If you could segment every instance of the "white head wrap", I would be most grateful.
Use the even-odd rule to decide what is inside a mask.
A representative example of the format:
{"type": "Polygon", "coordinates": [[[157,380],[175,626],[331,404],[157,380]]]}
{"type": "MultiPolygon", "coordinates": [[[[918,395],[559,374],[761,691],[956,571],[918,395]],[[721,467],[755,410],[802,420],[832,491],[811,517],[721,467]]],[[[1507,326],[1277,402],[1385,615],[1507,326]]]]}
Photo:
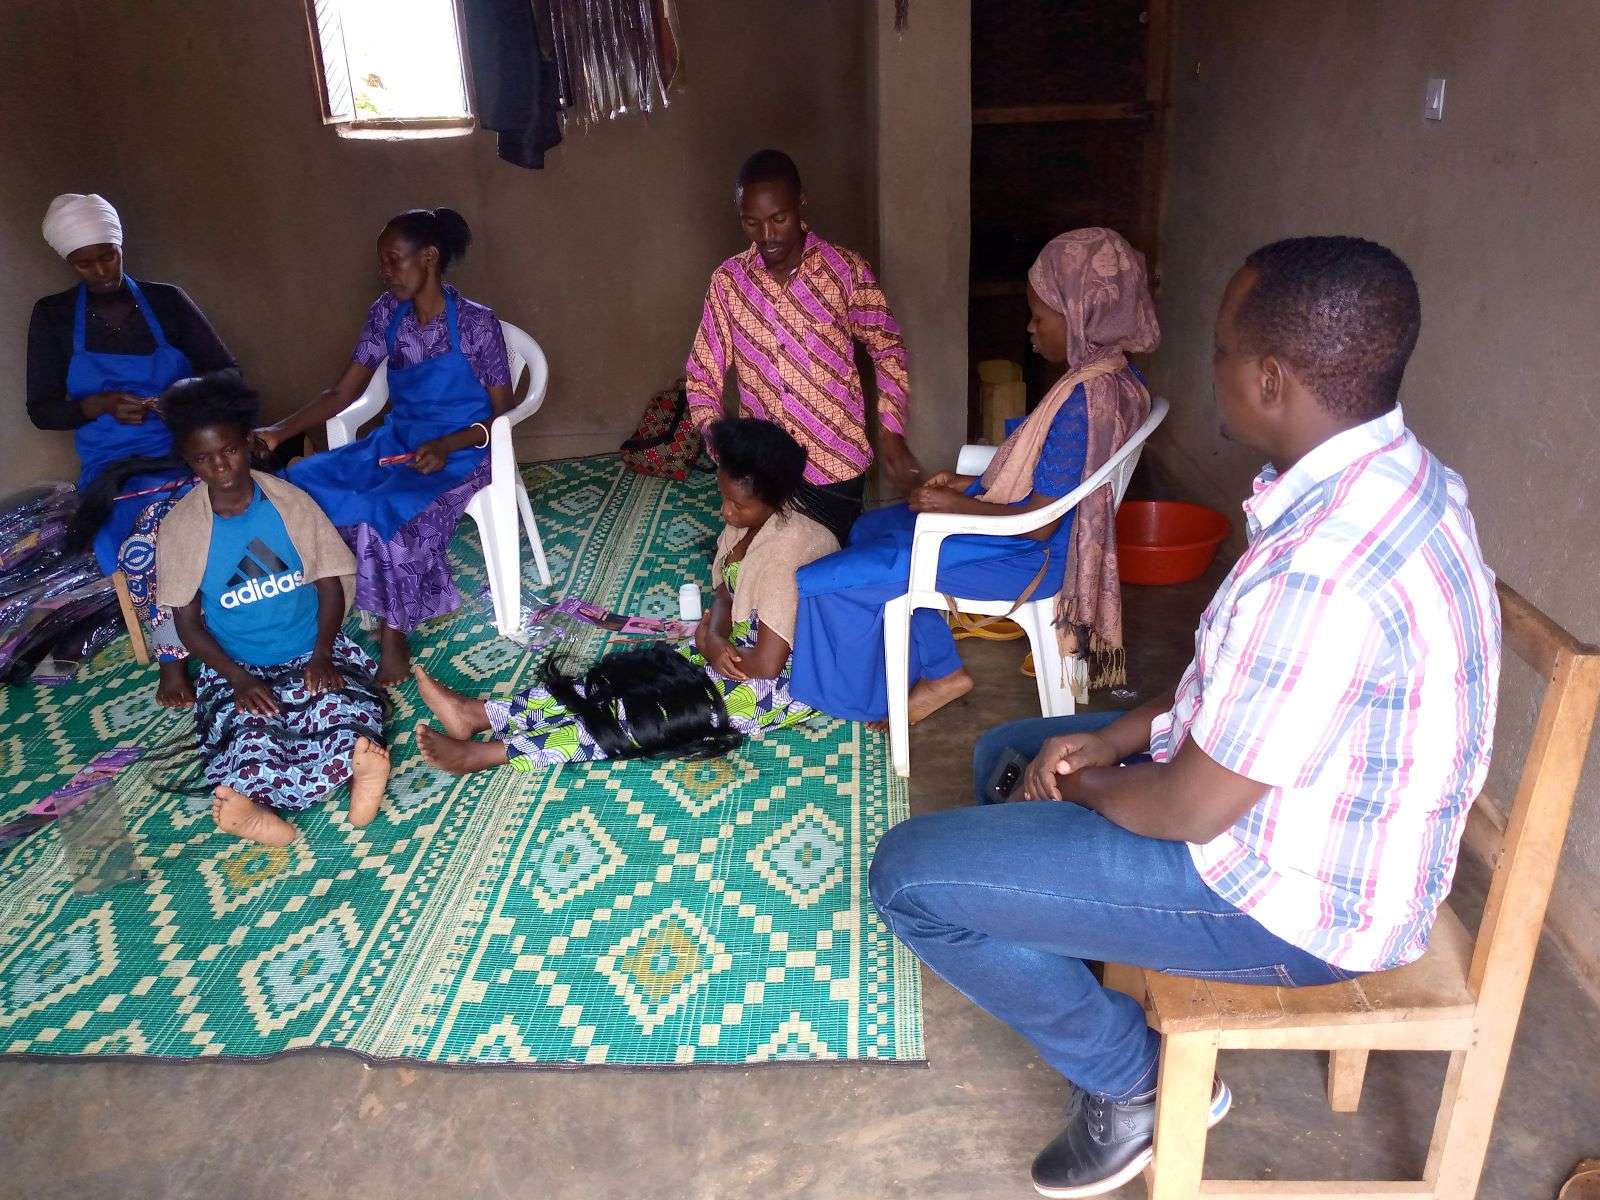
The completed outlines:
{"type": "Polygon", "coordinates": [[[88,246],[108,243],[121,247],[123,240],[122,224],[115,208],[98,194],[64,194],[58,196],[50,203],[42,224],[43,237],[63,259],[77,250],[88,246]]]}

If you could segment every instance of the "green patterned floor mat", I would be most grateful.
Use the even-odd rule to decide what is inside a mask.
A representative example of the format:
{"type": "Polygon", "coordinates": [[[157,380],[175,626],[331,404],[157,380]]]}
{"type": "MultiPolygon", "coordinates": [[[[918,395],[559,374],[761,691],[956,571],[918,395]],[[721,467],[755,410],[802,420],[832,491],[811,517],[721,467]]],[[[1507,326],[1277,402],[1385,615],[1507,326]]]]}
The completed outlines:
{"type": "MultiPolygon", "coordinates": [[[[907,810],[882,737],[852,723],[823,720],[758,741],[719,761],[596,764],[524,775],[507,770],[459,780],[431,769],[416,751],[413,729],[425,712],[411,683],[396,691],[390,727],[395,767],[385,812],[361,831],[344,819],[344,794],[295,818],[303,836],[286,850],[241,843],[213,830],[208,803],[156,787],[172,770],[136,767],[122,775],[121,796],[149,879],[86,897],[73,893],[53,827],[0,856],[0,1054],[261,1058],[310,1047],[445,1064],[742,1064],[775,1060],[919,1060],[923,1053],[918,969],[870,908],[865,877],[874,844],[907,810]]],[[[634,476],[610,456],[525,468],[558,594],[578,594],[630,613],[675,614],[678,586],[688,578],[708,585],[717,496],[708,476],[681,484],[634,476]]],[[[0,813],[17,813],[111,744],[156,745],[187,733],[189,719],[154,707],[154,670],[134,668],[123,638],[65,688],[0,688],[0,813]]],[[[475,530],[464,524],[451,551],[467,607],[418,635],[419,660],[446,683],[476,695],[505,691],[531,675],[536,661],[492,630],[475,530]]],[[[576,626],[561,647],[582,663],[607,645],[604,631],[576,626]]]]}

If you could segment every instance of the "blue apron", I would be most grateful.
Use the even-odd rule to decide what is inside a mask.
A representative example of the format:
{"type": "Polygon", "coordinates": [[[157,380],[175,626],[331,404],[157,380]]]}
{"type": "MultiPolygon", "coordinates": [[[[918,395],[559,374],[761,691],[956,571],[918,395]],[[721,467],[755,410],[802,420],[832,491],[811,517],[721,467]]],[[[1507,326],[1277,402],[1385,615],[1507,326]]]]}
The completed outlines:
{"type": "MultiPolygon", "coordinates": [[[[166,335],[134,279],[125,275],[124,282],[142,314],[156,347],[147,355],[92,352],[86,349],[87,285],[79,284],[73,328],[73,351],[66,378],[66,392],[74,401],[112,390],[140,397],[157,397],[172,383],[195,373],[187,356],[167,341],[166,335]]],[[[113,463],[134,456],[163,457],[174,454],[170,433],[159,415],[151,411],[140,424],[125,424],[105,413],[77,428],[73,440],[82,466],[78,485],[81,491],[113,463]]],[[[94,548],[99,567],[108,574],[116,568],[117,551],[142,510],[159,497],[149,496],[117,502],[95,538],[94,548]]],[[[125,483],[124,492],[136,491],[190,475],[186,469],[176,468],[171,471],[136,476],[125,483]]]]}
{"type": "Polygon", "coordinates": [[[449,455],[443,468],[431,474],[421,474],[408,465],[379,466],[380,458],[415,451],[422,443],[490,419],[494,415],[488,389],[479,382],[460,345],[456,304],[446,291],[449,350],[403,369],[393,365],[398,324],[413,308],[409,300],[397,309],[387,329],[389,413],[376,431],[345,446],[304,459],[288,468],[287,479],[313,496],[335,526],[369,525],[386,541],[444,493],[461,484],[483,462],[486,452],[483,448],[462,448],[449,455]]]}

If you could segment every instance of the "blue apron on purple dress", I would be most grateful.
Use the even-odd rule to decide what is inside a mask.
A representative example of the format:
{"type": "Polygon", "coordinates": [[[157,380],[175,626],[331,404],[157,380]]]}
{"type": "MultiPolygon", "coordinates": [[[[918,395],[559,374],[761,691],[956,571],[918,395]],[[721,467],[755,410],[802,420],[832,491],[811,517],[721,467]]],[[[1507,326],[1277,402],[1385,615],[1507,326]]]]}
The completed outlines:
{"type": "Polygon", "coordinates": [[[464,448],[450,454],[441,470],[423,475],[408,465],[379,466],[380,458],[413,452],[428,441],[493,418],[489,391],[477,378],[460,345],[456,304],[446,291],[449,350],[403,369],[393,365],[398,324],[413,307],[409,300],[397,309],[386,331],[389,358],[388,377],[390,411],[378,430],[345,446],[308,457],[288,468],[287,479],[313,496],[337,528],[368,524],[386,541],[442,495],[462,483],[485,460],[484,448],[464,448]]]}
{"type": "MultiPolygon", "coordinates": [[[[144,318],[156,346],[153,352],[145,355],[93,352],[86,350],[87,285],[80,283],[75,308],[72,353],[66,379],[66,393],[76,401],[101,392],[122,392],[142,398],[158,397],[170,384],[194,374],[188,356],[168,342],[163,329],[134,279],[124,276],[124,282],[144,318]]],[[[124,424],[110,414],[102,414],[75,430],[75,446],[82,466],[78,485],[81,491],[113,463],[132,457],[165,457],[174,454],[170,432],[159,415],[151,411],[140,424],[124,424]]],[[[140,514],[156,497],[148,496],[116,502],[95,538],[94,549],[99,567],[108,574],[116,569],[118,550],[140,514]]],[[[176,467],[168,471],[135,476],[126,482],[125,491],[132,492],[189,476],[188,469],[176,467]]]]}

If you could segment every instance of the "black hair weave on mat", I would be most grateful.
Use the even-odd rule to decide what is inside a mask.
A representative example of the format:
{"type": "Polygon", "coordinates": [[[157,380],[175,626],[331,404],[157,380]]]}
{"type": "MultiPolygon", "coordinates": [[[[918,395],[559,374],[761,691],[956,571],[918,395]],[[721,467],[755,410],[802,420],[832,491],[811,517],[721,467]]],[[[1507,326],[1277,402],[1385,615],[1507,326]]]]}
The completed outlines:
{"type": "Polygon", "coordinates": [[[606,654],[579,679],[563,671],[555,655],[546,658],[540,668],[540,680],[553,697],[570,710],[610,760],[644,757],[699,759],[723,756],[741,745],[744,736],[731,725],[722,697],[705,672],[669,645],[658,643],[606,654]]]}

